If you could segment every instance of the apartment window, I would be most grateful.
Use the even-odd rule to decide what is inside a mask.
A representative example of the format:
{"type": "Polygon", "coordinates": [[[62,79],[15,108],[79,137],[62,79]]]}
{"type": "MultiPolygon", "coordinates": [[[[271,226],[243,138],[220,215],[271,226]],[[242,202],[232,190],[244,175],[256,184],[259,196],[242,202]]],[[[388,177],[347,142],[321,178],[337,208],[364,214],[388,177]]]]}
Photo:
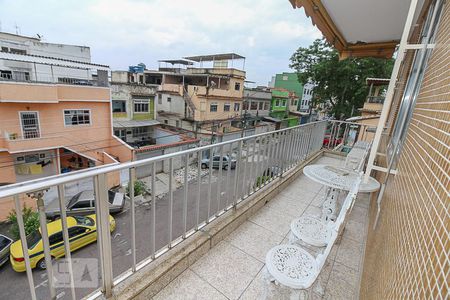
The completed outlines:
{"type": "Polygon", "coordinates": [[[282,100],[282,106],[286,106],[286,102],[288,102],[286,100],[282,100]]]}
{"type": "Polygon", "coordinates": [[[240,83],[235,83],[235,90],[238,91],[240,90],[240,83]]]}
{"type": "Polygon", "coordinates": [[[162,104],[162,94],[158,94],[158,104],[162,104]]]}
{"type": "Polygon", "coordinates": [[[9,52],[15,54],[27,55],[26,54],[26,50],[12,48],[11,47],[9,52]]]}
{"type": "Polygon", "coordinates": [[[66,126],[87,125],[91,124],[90,110],[64,110],[64,121],[66,126]]]}
{"type": "Polygon", "coordinates": [[[126,130],[124,129],[117,129],[115,130],[114,131],[114,135],[119,138],[123,140],[124,141],[126,141],[126,130]]]}
{"type": "Polygon", "coordinates": [[[264,104],[264,102],[259,102],[259,110],[263,110],[264,104]]]}
{"type": "Polygon", "coordinates": [[[269,110],[269,102],[265,102],[264,105],[264,110],[269,110]]]}
{"type": "Polygon", "coordinates": [[[180,121],[178,120],[176,120],[176,127],[179,128],[180,127],[180,123],[179,125],[180,121]]]}
{"type": "Polygon", "coordinates": [[[168,119],[164,120],[164,124],[168,124],[168,120],[166,120],[168,119]]]}
{"type": "Polygon", "coordinates": [[[275,106],[278,106],[276,107],[280,106],[280,101],[278,98],[275,103],[275,106]]]}
{"type": "Polygon", "coordinates": [[[141,113],[145,113],[149,111],[149,100],[134,100],[134,112],[141,113]]]}
{"type": "Polygon", "coordinates": [[[25,112],[20,112],[21,125],[23,134],[23,138],[26,139],[39,138],[40,136],[38,112],[34,112],[29,111],[25,112]]]}
{"type": "Polygon", "coordinates": [[[284,75],[282,78],[283,81],[287,81],[288,80],[288,76],[284,75]]]}
{"type": "Polygon", "coordinates": [[[112,102],[112,106],[113,112],[126,112],[126,101],[122,100],[113,100],[112,102]]]}
{"type": "Polygon", "coordinates": [[[10,79],[14,78],[12,76],[12,71],[2,70],[0,70],[0,78],[6,79],[10,79]]]}
{"type": "Polygon", "coordinates": [[[132,134],[133,138],[139,138],[148,136],[148,127],[134,127],[132,131],[132,134]]]}
{"type": "Polygon", "coordinates": [[[236,112],[240,110],[240,103],[234,103],[234,111],[236,112]]]}
{"type": "Polygon", "coordinates": [[[254,101],[252,101],[250,105],[250,110],[257,110],[258,108],[258,102],[254,101]]]}
{"type": "Polygon", "coordinates": [[[217,103],[211,103],[210,106],[210,112],[217,112],[218,108],[218,107],[217,103]]]}
{"type": "Polygon", "coordinates": [[[224,112],[229,112],[230,110],[230,103],[225,103],[224,106],[224,112]]]}
{"type": "Polygon", "coordinates": [[[167,100],[167,102],[171,102],[171,97],[168,97],[167,100]]]}
{"type": "Polygon", "coordinates": [[[1,47],[1,52],[8,52],[9,51],[8,47],[1,47]]]}
{"type": "Polygon", "coordinates": [[[243,104],[243,110],[248,110],[249,107],[248,102],[249,101],[244,101],[243,104]]]}

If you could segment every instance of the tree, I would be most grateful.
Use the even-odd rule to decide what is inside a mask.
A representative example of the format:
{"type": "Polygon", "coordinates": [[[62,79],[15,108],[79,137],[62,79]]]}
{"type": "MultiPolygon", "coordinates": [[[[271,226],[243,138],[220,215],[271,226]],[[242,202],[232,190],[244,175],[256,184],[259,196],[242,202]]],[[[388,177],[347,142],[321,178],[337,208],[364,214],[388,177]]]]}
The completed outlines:
{"type": "MultiPolygon", "coordinates": [[[[38,230],[40,225],[39,220],[39,213],[30,208],[25,205],[23,206],[22,213],[25,230],[25,235],[29,236],[28,235],[37,230],[38,230]]],[[[18,225],[16,211],[12,210],[8,216],[8,221],[12,223],[10,230],[10,232],[14,239],[16,240],[20,238],[19,226],[18,225]]]]}
{"type": "Polygon", "coordinates": [[[300,82],[306,82],[311,81],[315,83],[313,101],[314,105],[321,104],[330,104],[326,111],[335,118],[341,120],[345,119],[357,113],[357,109],[362,107],[368,92],[368,87],[365,82],[366,78],[372,77],[383,78],[389,78],[393,67],[393,59],[365,58],[348,58],[344,60],[339,60],[339,54],[332,46],[323,39],[317,39],[307,48],[299,47],[292,56],[290,67],[297,71],[300,82]]]}

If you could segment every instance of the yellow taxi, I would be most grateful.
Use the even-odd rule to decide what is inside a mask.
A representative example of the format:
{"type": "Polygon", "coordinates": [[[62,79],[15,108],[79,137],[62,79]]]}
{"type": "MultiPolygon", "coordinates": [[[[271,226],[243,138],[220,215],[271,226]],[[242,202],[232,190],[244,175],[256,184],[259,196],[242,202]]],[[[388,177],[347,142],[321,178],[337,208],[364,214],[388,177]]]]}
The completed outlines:
{"type": "MultiPolygon", "coordinates": [[[[94,214],[86,216],[73,216],[67,217],[68,232],[71,252],[87,245],[97,240],[96,216],[94,214]]],[[[44,252],[43,243],[41,235],[40,229],[27,236],[28,253],[30,258],[31,268],[45,269],[46,265],[44,257],[44,252]]],[[[64,256],[65,254],[61,219],[46,224],[49,236],[50,252],[52,258],[59,258],[64,256]]],[[[24,272],[26,269],[21,240],[18,240],[11,245],[10,250],[10,261],[13,268],[17,272],[24,272]]],[[[110,232],[114,231],[116,226],[114,218],[109,215],[110,232]]]]}

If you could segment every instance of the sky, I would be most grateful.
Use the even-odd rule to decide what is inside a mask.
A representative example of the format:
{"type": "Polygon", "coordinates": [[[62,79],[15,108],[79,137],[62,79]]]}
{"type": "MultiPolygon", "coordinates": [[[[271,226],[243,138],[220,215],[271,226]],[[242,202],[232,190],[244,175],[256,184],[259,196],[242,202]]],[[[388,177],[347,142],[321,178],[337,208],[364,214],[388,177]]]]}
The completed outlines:
{"type": "Polygon", "coordinates": [[[142,62],[150,69],[156,69],[158,65],[157,61],[163,59],[173,59],[189,56],[233,52],[246,57],[245,66],[247,80],[255,82],[259,85],[266,85],[274,74],[289,71],[289,58],[299,46],[305,47],[311,44],[314,39],[321,37],[321,33],[311,23],[304,13],[303,9],[293,9],[288,0],[106,0],[78,1],[66,0],[32,0],[0,0],[0,30],[7,32],[33,36],[40,34],[45,42],[90,46],[91,50],[92,62],[109,65],[112,70],[127,70],[129,65],[135,65],[142,62]]]}

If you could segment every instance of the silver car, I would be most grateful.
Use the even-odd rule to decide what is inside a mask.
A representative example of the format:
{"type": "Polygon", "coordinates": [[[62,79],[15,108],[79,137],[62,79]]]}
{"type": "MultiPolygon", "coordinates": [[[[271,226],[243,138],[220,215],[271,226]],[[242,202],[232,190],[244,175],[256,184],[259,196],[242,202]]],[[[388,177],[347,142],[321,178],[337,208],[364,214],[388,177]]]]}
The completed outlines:
{"type": "Polygon", "coordinates": [[[10,248],[10,246],[13,242],[13,240],[1,234],[0,235],[0,266],[4,265],[3,264],[9,260],[10,248]]]}
{"type": "MultiPolygon", "coordinates": [[[[235,169],[236,165],[236,160],[225,154],[222,158],[222,167],[225,171],[226,170],[230,167],[232,168],[230,169],[235,169]]],[[[216,169],[220,168],[220,155],[214,155],[212,158],[212,167],[216,169]]],[[[206,158],[201,160],[201,166],[204,170],[205,169],[209,167],[210,159],[206,158]]]]}
{"type": "MultiPolygon", "coordinates": [[[[78,193],[72,197],[69,201],[66,206],[67,215],[79,215],[90,214],[95,213],[95,209],[96,201],[95,196],[93,190],[87,190],[78,193]]],[[[109,207],[110,213],[116,213],[122,211],[125,203],[125,198],[123,193],[115,192],[110,190],[108,193],[109,207]]],[[[59,208],[55,208],[51,209],[47,209],[46,212],[47,218],[53,219],[59,216],[60,212],[59,208]]]]}

